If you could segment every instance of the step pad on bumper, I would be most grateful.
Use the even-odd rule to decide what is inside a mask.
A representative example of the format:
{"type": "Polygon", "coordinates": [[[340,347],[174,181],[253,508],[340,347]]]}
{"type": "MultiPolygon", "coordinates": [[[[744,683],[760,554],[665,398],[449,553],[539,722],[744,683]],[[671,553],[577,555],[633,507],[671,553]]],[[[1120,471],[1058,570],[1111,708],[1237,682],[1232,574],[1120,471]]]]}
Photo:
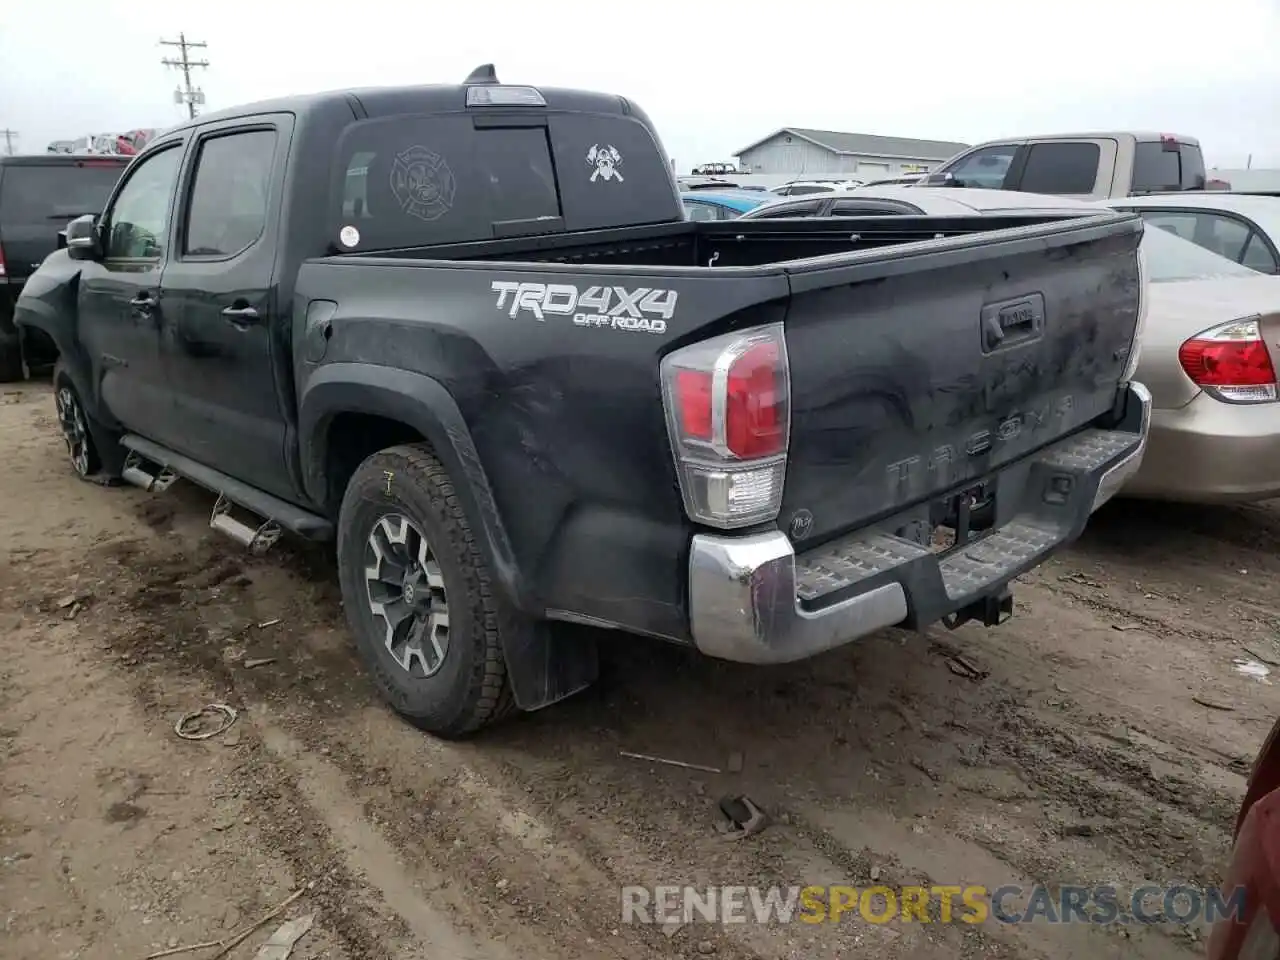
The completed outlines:
{"type": "MultiPolygon", "coordinates": [[[[897,571],[891,578],[907,582],[921,574],[900,569],[915,563],[935,568],[947,600],[957,600],[1009,579],[1067,536],[1071,512],[1043,511],[1034,502],[1031,509],[966,545],[938,555],[916,542],[882,531],[862,531],[796,556],[796,598],[809,609],[823,607],[827,598],[897,571]]],[[[1134,447],[1135,437],[1131,433],[1090,428],[1050,446],[1030,458],[1033,469],[1081,476],[1090,475],[1134,447]]]]}

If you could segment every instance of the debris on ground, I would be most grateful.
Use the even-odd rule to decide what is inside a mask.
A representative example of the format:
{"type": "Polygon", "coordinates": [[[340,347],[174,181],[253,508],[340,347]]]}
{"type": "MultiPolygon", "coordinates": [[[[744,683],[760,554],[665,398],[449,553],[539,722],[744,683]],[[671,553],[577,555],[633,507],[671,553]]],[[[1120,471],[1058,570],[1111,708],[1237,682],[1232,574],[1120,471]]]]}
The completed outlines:
{"type": "Polygon", "coordinates": [[[1236,672],[1244,676],[1264,682],[1271,672],[1269,667],[1257,660],[1249,659],[1236,659],[1234,662],[1236,672]]]}
{"type": "Polygon", "coordinates": [[[712,773],[723,773],[720,768],[650,755],[626,751],[619,751],[619,756],[682,768],[712,773]]]}
{"type": "Polygon", "coordinates": [[[275,930],[271,936],[258,950],[253,960],[287,960],[297,942],[310,930],[315,918],[315,914],[309,914],[285,922],[275,930]]]}
{"type": "Polygon", "coordinates": [[[1249,647],[1243,647],[1244,651],[1259,662],[1271,667],[1280,667],[1280,648],[1269,654],[1260,653],[1257,649],[1249,647]]]}
{"type": "Polygon", "coordinates": [[[1125,623],[1121,624],[1112,624],[1112,629],[1119,631],[1126,631],[1142,629],[1143,625],[1140,623],[1125,623]]]}
{"type": "Polygon", "coordinates": [[[732,773],[740,773],[744,768],[744,755],[742,751],[732,751],[729,755],[727,765],[727,770],[732,773]]]}
{"type": "Polygon", "coordinates": [[[275,663],[278,658],[272,657],[266,657],[262,658],[246,658],[242,664],[245,669],[253,669],[275,663]]]}
{"type": "Polygon", "coordinates": [[[1234,711],[1235,707],[1223,701],[1200,695],[1193,695],[1191,699],[1195,702],[1208,708],[1223,711],[1234,711]]]}
{"type": "Polygon", "coordinates": [[[738,840],[761,832],[768,824],[767,814],[746,795],[738,796],[727,796],[721,799],[719,805],[721,811],[730,822],[731,828],[725,835],[727,839],[738,840]]]}
{"type": "MultiPolygon", "coordinates": [[[[175,946],[147,955],[146,960],[154,960],[209,949],[219,948],[218,957],[223,957],[255,931],[281,914],[315,885],[313,881],[297,890],[275,908],[254,922],[244,927],[239,931],[222,939],[175,946]]],[[[315,915],[305,916],[306,928],[294,938],[294,942],[309,930],[315,915]]],[[[287,957],[287,952],[276,956],[287,957]]]]}
{"type": "Polygon", "coordinates": [[[946,659],[947,668],[954,674],[963,678],[978,681],[983,679],[989,675],[989,671],[983,670],[966,658],[957,653],[949,655],[946,659]]]}
{"type": "Polygon", "coordinates": [[[224,732],[236,722],[238,714],[235,709],[224,703],[213,703],[189,713],[180,718],[175,725],[175,732],[179,737],[189,740],[205,740],[224,732]]]}
{"type": "Polygon", "coordinates": [[[257,625],[259,629],[265,629],[277,625],[282,622],[280,617],[258,623],[257,625]]]}

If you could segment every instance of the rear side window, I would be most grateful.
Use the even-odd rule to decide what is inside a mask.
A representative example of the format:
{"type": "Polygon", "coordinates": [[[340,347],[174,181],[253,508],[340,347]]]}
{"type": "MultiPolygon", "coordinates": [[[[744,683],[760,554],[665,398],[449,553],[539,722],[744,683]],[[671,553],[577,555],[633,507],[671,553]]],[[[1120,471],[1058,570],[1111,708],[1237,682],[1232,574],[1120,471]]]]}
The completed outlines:
{"type": "Polygon", "coordinates": [[[795,186],[790,186],[788,196],[798,196],[832,192],[833,188],[825,186],[815,185],[799,185],[795,186]]]}
{"type": "Polygon", "coordinates": [[[263,233],[267,221],[268,203],[276,141],[275,130],[255,130],[219,136],[205,140],[201,146],[188,210],[183,253],[188,255],[232,257],[253,245],[263,233]]]}
{"type": "Polygon", "coordinates": [[[1094,190],[1098,175],[1101,153],[1098,144],[1087,142],[1055,142],[1030,145],[1018,189],[1023,192],[1047,194],[1091,194],[1094,190]]]}
{"type": "Polygon", "coordinates": [[[89,160],[82,165],[61,163],[41,166],[21,164],[6,165],[0,176],[0,223],[47,224],[60,220],[59,228],[68,221],[84,214],[101,213],[111,192],[125,169],[125,164],[89,160]]]}
{"type": "Polygon", "coordinates": [[[1137,142],[1135,150],[1132,189],[1133,193],[1178,191],[1204,189],[1206,175],[1201,149],[1196,145],[1181,143],[1173,144],[1160,141],[1137,142]]]}

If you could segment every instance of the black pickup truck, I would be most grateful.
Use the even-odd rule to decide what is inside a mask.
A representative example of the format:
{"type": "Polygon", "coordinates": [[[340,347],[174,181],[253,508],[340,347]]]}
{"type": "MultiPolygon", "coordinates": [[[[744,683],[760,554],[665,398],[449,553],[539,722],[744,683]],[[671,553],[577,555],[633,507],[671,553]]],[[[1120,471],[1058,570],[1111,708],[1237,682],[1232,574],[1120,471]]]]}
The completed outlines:
{"type": "Polygon", "coordinates": [[[1081,533],[1089,516],[1140,463],[1150,408],[1148,391],[1131,380],[1143,300],[1138,216],[813,219],[687,222],[667,157],[646,114],[621,96],[504,85],[484,66],[460,85],[342,92],[264,103],[202,117],[158,137],[131,165],[101,216],[71,223],[67,249],[50,257],[25,286],[17,321],[46,332],[61,349],[54,385],[58,414],[75,471],[161,490],[180,475],[218,494],[210,525],[261,551],[283,533],[336,541],[344,606],[363,658],[381,691],[402,714],[442,737],[467,734],[515,707],[535,710],[583,688],[595,679],[597,627],[666,639],[730,660],[767,664],[804,658],[890,626],[1003,620],[1012,610],[1008,582],[1081,533]]]}

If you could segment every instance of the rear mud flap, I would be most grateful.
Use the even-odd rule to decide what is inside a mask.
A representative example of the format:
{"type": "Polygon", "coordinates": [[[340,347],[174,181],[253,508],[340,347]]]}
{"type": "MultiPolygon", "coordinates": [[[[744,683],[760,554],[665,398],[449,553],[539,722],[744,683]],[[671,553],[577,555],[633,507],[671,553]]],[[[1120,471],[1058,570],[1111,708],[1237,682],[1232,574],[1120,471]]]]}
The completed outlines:
{"type": "Polygon", "coordinates": [[[567,624],[526,624],[503,631],[503,649],[513,696],[517,706],[524,711],[535,711],[567,698],[593,685],[599,674],[599,656],[595,639],[586,629],[567,624]]]}

